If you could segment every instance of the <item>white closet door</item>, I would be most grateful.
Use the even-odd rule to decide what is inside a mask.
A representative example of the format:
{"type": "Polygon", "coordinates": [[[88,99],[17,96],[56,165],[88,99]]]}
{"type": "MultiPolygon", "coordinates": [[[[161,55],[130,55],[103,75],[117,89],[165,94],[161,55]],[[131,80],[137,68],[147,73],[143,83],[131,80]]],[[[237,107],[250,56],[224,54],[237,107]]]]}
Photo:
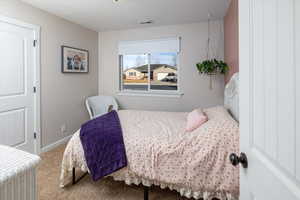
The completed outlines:
{"type": "Polygon", "coordinates": [[[240,167],[241,200],[300,200],[300,194],[300,41],[300,0],[295,0],[239,0],[240,50],[240,129],[241,151],[245,153],[248,158],[248,168],[240,167]]]}
{"type": "Polygon", "coordinates": [[[18,148],[29,152],[34,153],[35,149],[34,142],[34,93],[33,89],[34,85],[34,70],[35,65],[34,60],[34,49],[33,45],[34,37],[34,30],[6,22],[0,20],[0,144],[2,144],[18,148]]]}

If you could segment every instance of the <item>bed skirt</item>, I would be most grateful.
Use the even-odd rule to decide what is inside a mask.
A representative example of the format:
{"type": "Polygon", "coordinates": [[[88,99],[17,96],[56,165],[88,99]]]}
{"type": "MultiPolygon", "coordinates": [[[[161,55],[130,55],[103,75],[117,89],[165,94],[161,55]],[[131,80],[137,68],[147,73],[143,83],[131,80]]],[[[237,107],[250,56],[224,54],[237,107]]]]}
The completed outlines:
{"type": "Polygon", "coordinates": [[[168,183],[164,183],[157,181],[153,180],[149,180],[141,177],[129,177],[131,176],[126,177],[116,176],[112,176],[115,181],[123,181],[128,185],[132,185],[132,184],[136,185],[140,185],[141,184],[145,186],[149,187],[153,185],[158,186],[162,189],[164,189],[168,188],[168,189],[177,191],[182,196],[189,198],[200,199],[207,200],[211,200],[215,198],[217,198],[220,200],[239,200],[235,198],[230,194],[216,193],[193,191],[190,189],[182,187],[168,183]]]}
{"type": "MultiPolygon", "coordinates": [[[[132,176],[127,174],[124,169],[122,169],[106,177],[111,177],[116,181],[121,181],[128,185],[137,185],[137,186],[141,184],[146,187],[157,186],[161,188],[162,189],[167,189],[173,190],[177,192],[182,196],[189,198],[208,200],[213,200],[211,199],[217,198],[220,200],[237,200],[239,199],[234,197],[229,193],[217,193],[215,192],[211,193],[207,191],[203,192],[199,191],[193,191],[190,189],[180,186],[168,183],[164,183],[159,181],[151,180],[136,176],[136,175],[132,176]]],[[[88,171],[87,167],[83,165],[83,166],[79,167],[80,171],[83,173],[87,173],[88,171]]],[[[65,177],[67,180],[66,182],[72,182],[72,178],[71,176],[67,177],[69,178],[65,177]]],[[[70,168],[67,173],[66,171],[65,173],[70,174],[73,169],[74,168],[70,168]]],[[[60,187],[64,187],[66,185],[61,184],[60,187]]]]}

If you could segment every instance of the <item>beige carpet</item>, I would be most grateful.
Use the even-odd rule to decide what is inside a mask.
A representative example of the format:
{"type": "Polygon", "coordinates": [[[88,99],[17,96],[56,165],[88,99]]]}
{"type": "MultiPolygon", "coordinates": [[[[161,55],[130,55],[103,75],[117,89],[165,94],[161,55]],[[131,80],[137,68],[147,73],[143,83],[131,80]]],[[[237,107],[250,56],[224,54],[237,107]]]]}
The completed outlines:
{"type": "MultiPolygon", "coordinates": [[[[59,184],[60,166],[65,144],[55,149],[41,155],[42,160],[38,168],[38,192],[39,200],[143,200],[143,188],[136,186],[129,186],[122,182],[118,182],[114,181],[110,178],[106,178],[97,182],[93,182],[89,176],[87,176],[74,186],[70,186],[64,189],[59,188],[59,184]]],[[[149,199],[152,200],[186,200],[186,198],[181,197],[177,192],[173,192],[169,190],[162,190],[158,187],[150,188],[149,199]]]]}

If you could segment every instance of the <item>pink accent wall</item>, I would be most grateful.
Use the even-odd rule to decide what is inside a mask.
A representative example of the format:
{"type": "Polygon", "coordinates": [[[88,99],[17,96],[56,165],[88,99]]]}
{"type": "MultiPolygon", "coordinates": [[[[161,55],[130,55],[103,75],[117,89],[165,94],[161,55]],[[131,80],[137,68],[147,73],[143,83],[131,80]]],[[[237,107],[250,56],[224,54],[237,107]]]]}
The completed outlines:
{"type": "Polygon", "coordinates": [[[225,76],[225,82],[227,83],[230,79],[231,77],[234,73],[239,71],[239,32],[238,27],[239,29],[238,22],[238,0],[231,0],[231,2],[226,15],[224,18],[224,52],[225,50],[224,55],[225,62],[229,65],[230,69],[228,73],[225,76]]]}

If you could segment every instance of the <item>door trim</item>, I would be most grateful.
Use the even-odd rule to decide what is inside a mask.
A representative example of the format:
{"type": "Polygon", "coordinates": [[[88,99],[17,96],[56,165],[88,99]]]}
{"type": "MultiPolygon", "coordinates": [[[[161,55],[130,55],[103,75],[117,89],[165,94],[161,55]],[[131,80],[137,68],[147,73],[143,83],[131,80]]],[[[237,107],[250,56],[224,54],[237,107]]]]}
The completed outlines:
{"type": "Polygon", "coordinates": [[[40,55],[41,57],[40,46],[40,31],[41,27],[37,25],[35,25],[28,23],[12,18],[1,15],[0,16],[0,21],[3,22],[14,25],[20,26],[25,28],[30,29],[34,32],[34,40],[36,40],[37,41],[33,51],[34,53],[34,81],[33,85],[36,87],[36,91],[34,95],[34,131],[36,134],[36,138],[34,141],[34,147],[36,155],[41,153],[41,112],[40,114],[41,106],[41,100],[40,93],[41,95],[40,80],[40,69],[41,63],[40,55]]]}

